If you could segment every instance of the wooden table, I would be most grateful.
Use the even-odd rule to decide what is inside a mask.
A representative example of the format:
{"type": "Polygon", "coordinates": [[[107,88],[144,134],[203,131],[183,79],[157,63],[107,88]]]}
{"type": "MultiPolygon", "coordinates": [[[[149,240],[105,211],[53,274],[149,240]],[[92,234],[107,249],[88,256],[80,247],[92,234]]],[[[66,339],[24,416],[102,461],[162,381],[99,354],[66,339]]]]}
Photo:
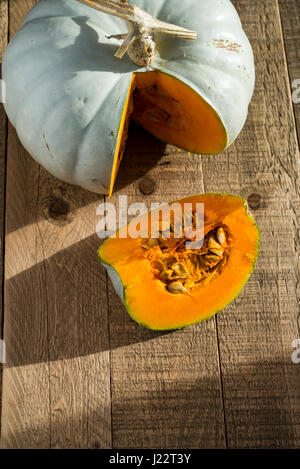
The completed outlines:
{"type": "MultiPolygon", "coordinates": [[[[99,242],[95,234],[96,208],[103,198],[63,183],[52,177],[26,154],[0,107],[0,212],[1,232],[5,233],[1,248],[3,270],[0,279],[4,338],[7,350],[7,361],[2,374],[2,447],[9,448],[258,448],[300,447],[300,366],[292,362],[292,342],[300,337],[299,324],[300,275],[299,270],[300,235],[299,160],[300,103],[293,105],[291,83],[300,77],[300,6],[298,0],[234,0],[254,49],[256,59],[257,83],[246,126],[235,144],[219,156],[188,155],[173,147],[162,144],[132,124],[113,202],[117,202],[119,194],[129,194],[129,201],[150,202],[180,198],[194,193],[224,191],[248,197],[261,231],[261,253],[256,271],[238,299],[215,318],[194,327],[170,333],[154,333],[136,325],[126,313],[97,258],[96,252],[99,242]],[[140,190],[145,178],[150,178],[154,183],[151,195],[143,195],[140,190]]],[[[8,38],[14,35],[35,0],[0,0],[0,55],[4,52],[8,38]]]]}

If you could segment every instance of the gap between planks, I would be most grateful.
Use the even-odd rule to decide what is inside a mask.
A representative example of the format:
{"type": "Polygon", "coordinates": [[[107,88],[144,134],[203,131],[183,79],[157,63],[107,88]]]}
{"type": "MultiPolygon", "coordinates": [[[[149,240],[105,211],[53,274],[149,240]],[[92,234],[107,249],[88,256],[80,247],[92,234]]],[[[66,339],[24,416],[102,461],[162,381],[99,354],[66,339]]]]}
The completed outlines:
{"type": "MultiPolygon", "coordinates": [[[[0,103],[0,260],[1,258],[0,267],[0,339],[3,339],[4,307],[4,255],[5,249],[4,245],[5,217],[5,207],[6,199],[5,195],[6,179],[6,161],[7,139],[8,130],[7,125],[7,119],[4,111],[3,104],[0,103]]],[[[2,58],[8,42],[8,25],[9,21],[8,12],[8,0],[0,3],[0,63],[2,63],[2,58]]],[[[1,440],[1,419],[2,397],[2,383],[3,365],[0,363],[0,442],[1,440]]]]}
{"type": "MultiPolygon", "coordinates": [[[[277,0],[281,20],[282,34],[282,38],[285,48],[286,64],[288,71],[291,87],[295,79],[296,80],[300,80],[300,13],[299,2],[296,0],[277,0]]],[[[298,144],[300,147],[300,103],[293,103],[293,107],[296,125],[298,144]]],[[[300,98],[300,91],[298,95],[300,98]]],[[[292,96],[291,101],[292,103],[292,96]]]]}

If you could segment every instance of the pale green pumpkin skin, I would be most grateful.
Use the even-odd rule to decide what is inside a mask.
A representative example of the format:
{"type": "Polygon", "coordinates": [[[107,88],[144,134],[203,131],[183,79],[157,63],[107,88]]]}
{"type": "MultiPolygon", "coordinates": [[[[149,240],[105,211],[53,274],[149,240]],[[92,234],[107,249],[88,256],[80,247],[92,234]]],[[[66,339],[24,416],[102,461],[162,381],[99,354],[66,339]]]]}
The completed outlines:
{"type": "Polygon", "coordinates": [[[26,150],[51,173],[63,181],[81,186],[91,191],[105,194],[109,193],[113,164],[116,151],[120,123],[133,73],[159,70],[180,80],[199,94],[216,111],[222,122],[228,137],[227,146],[233,142],[240,132],[245,122],[254,87],[255,73],[252,49],[242,27],[238,14],[229,0],[133,0],[129,2],[138,6],[161,20],[197,31],[198,37],[195,42],[161,35],[158,39],[157,54],[151,68],[139,68],[127,56],[120,60],[113,56],[120,41],[105,37],[127,31],[124,23],[121,19],[96,11],[73,0],[41,0],[28,14],[20,30],[11,41],[4,56],[2,71],[6,86],[6,112],[26,150]]]}

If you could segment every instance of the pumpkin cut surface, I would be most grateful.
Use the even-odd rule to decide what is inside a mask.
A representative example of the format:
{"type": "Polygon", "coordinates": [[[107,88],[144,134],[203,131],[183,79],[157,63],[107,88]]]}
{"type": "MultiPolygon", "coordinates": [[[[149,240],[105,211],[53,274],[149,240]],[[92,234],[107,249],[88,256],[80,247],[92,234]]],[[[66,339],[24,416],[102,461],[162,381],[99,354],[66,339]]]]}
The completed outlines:
{"type": "MultiPolygon", "coordinates": [[[[177,201],[182,207],[188,203],[195,207],[198,202],[204,204],[204,238],[199,246],[191,249],[184,234],[185,219],[178,228],[174,218],[164,219],[160,212],[159,237],[142,236],[136,239],[128,237],[128,227],[123,228],[113,237],[106,240],[99,250],[99,255],[111,278],[128,312],[135,321],[153,330],[165,330],[181,328],[207,319],[224,308],[238,295],[254,269],[259,249],[259,231],[244,199],[226,194],[205,194],[177,201]]],[[[140,218],[142,226],[144,217],[148,217],[149,227],[154,211],[140,218]]],[[[196,214],[194,210],[190,222],[194,227],[196,214]]]]}
{"type": "Polygon", "coordinates": [[[213,108],[198,94],[188,86],[176,78],[159,71],[151,72],[137,73],[133,75],[121,120],[115,155],[110,187],[110,195],[112,194],[113,188],[125,147],[130,119],[132,119],[160,140],[191,152],[206,154],[218,154],[227,147],[227,135],[226,130],[220,118],[213,108]]]}

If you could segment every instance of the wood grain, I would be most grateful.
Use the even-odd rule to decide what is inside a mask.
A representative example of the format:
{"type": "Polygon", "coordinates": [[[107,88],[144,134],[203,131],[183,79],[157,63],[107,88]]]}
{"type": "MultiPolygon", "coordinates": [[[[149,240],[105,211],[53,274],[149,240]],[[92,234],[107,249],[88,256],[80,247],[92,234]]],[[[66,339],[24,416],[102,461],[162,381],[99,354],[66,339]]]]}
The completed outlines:
{"type": "MultiPolygon", "coordinates": [[[[246,128],[234,146],[218,157],[188,158],[186,154],[166,154],[168,162],[163,171],[149,168],[149,174],[156,183],[155,197],[166,200],[179,197],[199,190],[199,181],[204,181],[201,189],[208,192],[221,191],[236,193],[247,197],[256,192],[262,196],[261,208],[255,213],[262,232],[262,249],[257,271],[239,299],[217,318],[228,443],[228,447],[299,447],[299,412],[300,408],[299,369],[291,362],[291,343],[298,335],[297,319],[298,311],[297,285],[298,281],[298,239],[297,222],[299,214],[298,180],[299,176],[298,151],[290,99],[289,86],[277,4],[271,1],[250,3],[245,1],[235,2],[255,50],[257,71],[257,86],[246,128]],[[183,173],[185,177],[184,185],[179,184],[183,173]]],[[[219,401],[212,392],[220,383],[215,371],[210,370],[203,380],[205,390],[201,389],[201,370],[205,360],[189,375],[189,368],[175,352],[178,343],[192,365],[198,343],[203,343],[201,332],[193,333],[189,330],[156,338],[149,343],[141,331],[144,342],[125,351],[120,348],[112,351],[112,398],[113,438],[114,447],[207,447],[225,444],[224,430],[217,435],[210,420],[196,429],[189,420],[203,422],[207,417],[201,408],[207,394],[219,401]],[[195,347],[188,348],[193,352],[190,356],[184,347],[189,333],[193,334],[195,347]],[[198,401],[198,407],[185,404],[194,400],[198,401]],[[211,433],[202,439],[202,428],[211,433]],[[192,394],[184,395],[186,387],[193,390],[192,394]],[[190,385],[194,378],[197,383],[195,387],[190,385]],[[153,382],[160,383],[158,391],[153,382]]],[[[118,328],[122,311],[114,293],[110,292],[110,312],[111,342],[125,334],[132,337],[134,326],[118,328]]],[[[135,172],[137,179],[140,166],[132,153],[132,163],[125,164],[124,173],[135,172]]],[[[136,184],[132,189],[132,200],[141,199],[136,184]]],[[[206,347],[214,348],[214,341],[206,331],[206,347]]],[[[220,409],[214,418],[220,426],[220,409]]]]}
{"type": "MultiPolygon", "coordinates": [[[[96,254],[99,241],[95,235],[96,207],[103,198],[58,181],[37,165],[22,147],[13,129],[9,126],[7,184],[5,296],[5,314],[4,335],[7,345],[7,364],[4,371],[3,392],[2,443],[5,448],[105,448],[111,446],[110,414],[110,382],[107,301],[107,280],[96,254]]],[[[10,12],[10,33],[14,34],[25,14],[34,2],[21,0],[12,2],[10,12]]]]}
{"type": "MultiPolygon", "coordinates": [[[[23,149],[10,125],[8,130],[7,157],[4,328],[8,362],[3,372],[2,446],[6,448],[220,448],[300,448],[300,367],[291,362],[291,342],[299,336],[299,263],[300,241],[299,155],[295,119],[300,130],[300,104],[293,107],[291,99],[291,82],[299,77],[299,8],[297,0],[233,0],[255,51],[257,83],[246,126],[235,144],[226,152],[216,157],[190,156],[156,140],[136,126],[131,125],[128,143],[112,201],[118,204],[118,194],[127,194],[129,202],[162,202],[201,192],[231,192],[247,197],[257,193],[261,198],[254,214],[261,230],[261,252],[256,271],[238,299],[216,318],[185,330],[168,333],[153,333],[135,324],[122,306],[95,255],[99,242],[95,235],[96,207],[102,198],[58,181],[36,164],[23,149]],[[153,186],[153,193],[144,196],[139,189],[153,186]]],[[[34,0],[9,0],[10,38],[17,30],[34,0]]],[[[4,160],[6,138],[4,113],[0,107],[0,227],[3,226],[4,160]]],[[[5,49],[7,36],[8,1],[0,0],[0,53],[5,49]]]]}
{"type": "MultiPolygon", "coordinates": [[[[6,155],[7,133],[7,121],[3,106],[0,102],[0,339],[3,339],[3,292],[4,284],[3,286],[4,278],[4,248],[3,244],[4,240],[5,201],[5,189],[6,155]]],[[[5,1],[1,0],[0,3],[0,63],[2,63],[2,57],[7,46],[8,34],[8,4],[6,0],[5,1]]],[[[2,385],[2,366],[0,363],[0,437],[1,435],[1,417],[2,385]]],[[[1,70],[0,72],[0,80],[1,78],[1,70]]]]}
{"type": "MultiPolygon", "coordinates": [[[[210,321],[184,330],[165,334],[151,332],[135,324],[129,317],[109,282],[109,304],[111,359],[112,403],[113,448],[224,448],[226,443],[215,319],[210,321]]],[[[182,198],[191,193],[203,192],[204,185],[201,159],[195,155],[190,156],[169,146],[159,148],[157,141],[136,126],[132,126],[125,156],[119,174],[118,185],[126,186],[126,181],[135,180],[132,184],[116,192],[111,200],[118,205],[118,195],[123,194],[128,195],[128,203],[135,201],[144,202],[149,209],[152,202],[165,202],[182,198]],[[145,173],[154,182],[155,190],[152,195],[145,196],[139,191],[140,183],[145,179],[145,173]],[[145,167],[141,170],[140,158],[144,148],[156,149],[156,153],[143,153],[145,167]],[[182,185],[183,174],[186,181],[182,185]]]]}
{"type": "Polygon", "coordinates": [[[247,0],[234,1],[255,52],[257,79],[255,94],[250,107],[247,124],[235,144],[223,156],[203,158],[203,172],[206,191],[225,191],[248,196],[257,192],[261,197],[261,206],[254,214],[261,231],[261,252],[256,271],[241,295],[233,304],[217,317],[222,372],[224,387],[225,411],[229,447],[300,447],[300,367],[293,364],[291,358],[291,342],[299,336],[297,321],[299,310],[299,221],[300,210],[299,187],[299,156],[281,28],[278,6],[273,0],[251,0],[251,6],[247,0]]]}
{"type": "Polygon", "coordinates": [[[297,102],[293,102],[298,134],[298,142],[300,142],[300,12],[299,1],[295,0],[278,0],[281,14],[281,21],[287,61],[290,83],[292,87],[292,93],[295,93],[297,102]],[[292,86],[295,80],[298,80],[297,86],[292,86]]]}

